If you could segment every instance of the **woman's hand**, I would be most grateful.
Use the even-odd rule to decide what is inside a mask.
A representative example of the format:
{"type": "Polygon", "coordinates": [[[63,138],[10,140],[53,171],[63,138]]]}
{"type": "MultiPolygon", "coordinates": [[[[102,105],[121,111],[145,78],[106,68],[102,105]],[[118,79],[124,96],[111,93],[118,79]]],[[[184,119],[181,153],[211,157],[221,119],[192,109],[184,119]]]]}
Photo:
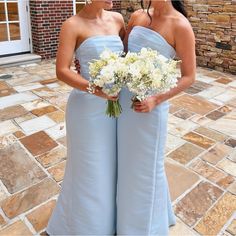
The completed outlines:
{"type": "Polygon", "coordinates": [[[148,113],[152,111],[156,106],[160,104],[164,101],[165,101],[163,93],[158,95],[152,96],[148,98],[143,101],[136,101],[133,103],[133,107],[136,112],[141,113],[148,113]]]}
{"type": "Polygon", "coordinates": [[[118,96],[109,96],[102,91],[102,88],[98,87],[97,88],[96,86],[95,91],[93,94],[96,96],[103,98],[107,100],[116,101],[118,100],[118,96]]]}

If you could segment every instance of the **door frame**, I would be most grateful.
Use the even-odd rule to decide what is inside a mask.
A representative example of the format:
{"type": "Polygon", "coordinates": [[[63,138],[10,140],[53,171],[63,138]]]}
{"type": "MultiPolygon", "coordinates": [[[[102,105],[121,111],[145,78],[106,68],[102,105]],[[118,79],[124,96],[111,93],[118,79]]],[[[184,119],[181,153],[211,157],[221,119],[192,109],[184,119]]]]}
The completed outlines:
{"type": "MultiPolygon", "coordinates": [[[[22,36],[24,34],[24,30],[27,30],[28,36],[28,41],[27,39],[28,44],[27,44],[28,49],[25,50],[27,51],[17,52],[18,51],[13,52],[13,51],[8,53],[0,54],[0,57],[4,57],[11,56],[19,54],[29,53],[28,52],[32,53],[33,49],[32,42],[32,37],[31,24],[30,9],[29,0],[23,0],[24,5],[22,5],[23,9],[24,7],[26,8],[23,13],[19,11],[23,11],[21,7],[21,6],[18,5],[19,14],[19,24],[21,24],[21,20],[20,18],[23,14],[24,18],[24,20],[28,22],[25,23],[27,23],[25,27],[23,26],[22,28],[20,25],[20,32],[22,36]],[[27,27],[26,29],[24,28],[27,27]]],[[[11,47],[11,41],[5,41],[6,45],[6,47],[11,47]]],[[[22,2],[22,0],[19,0],[18,3],[19,5],[19,2],[22,2]]],[[[1,43],[3,44],[3,48],[4,46],[4,42],[0,42],[1,43]]],[[[14,42],[15,41],[12,41],[12,45],[14,42]]]]}

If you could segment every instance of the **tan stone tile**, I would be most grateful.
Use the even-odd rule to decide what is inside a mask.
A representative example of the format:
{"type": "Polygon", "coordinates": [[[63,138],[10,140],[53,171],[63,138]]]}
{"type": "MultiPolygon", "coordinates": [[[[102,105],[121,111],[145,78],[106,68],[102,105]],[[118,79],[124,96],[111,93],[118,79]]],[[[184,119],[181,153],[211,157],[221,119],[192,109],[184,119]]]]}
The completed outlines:
{"type": "Polygon", "coordinates": [[[227,176],[218,181],[216,184],[221,187],[225,189],[232,184],[235,180],[233,176],[229,175],[227,175],[227,176]]]}
{"type": "Polygon", "coordinates": [[[230,184],[227,190],[233,194],[236,195],[236,181],[235,181],[231,184],[230,184]]]}
{"type": "Polygon", "coordinates": [[[58,144],[43,131],[39,131],[41,132],[38,132],[29,136],[25,137],[20,140],[23,145],[35,156],[40,155],[44,153],[49,151],[57,146],[58,144]]]}
{"type": "Polygon", "coordinates": [[[51,89],[47,87],[43,87],[41,88],[40,88],[32,90],[34,93],[35,94],[38,96],[42,98],[46,98],[56,96],[58,96],[62,94],[58,92],[51,89]]]}
{"type": "Polygon", "coordinates": [[[21,138],[25,136],[25,134],[21,131],[16,131],[14,134],[15,137],[17,138],[21,138]]]}
{"type": "Polygon", "coordinates": [[[36,100],[22,104],[22,105],[26,110],[30,111],[41,108],[46,107],[51,105],[50,103],[45,101],[46,100],[38,99],[36,100]]]}
{"type": "Polygon", "coordinates": [[[4,227],[2,226],[6,225],[7,222],[6,221],[3,217],[4,216],[0,215],[0,227],[4,227]]]}
{"type": "Polygon", "coordinates": [[[197,124],[191,121],[187,120],[183,121],[183,120],[174,116],[177,120],[176,124],[174,123],[171,122],[173,121],[168,122],[168,132],[176,136],[181,137],[184,135],[197,127],[197,124]],[[180,120],[178,123],[178,119],[180,120]]]}
{"type": "Polygon", "coordinates": [[[12,224],[0,231],[0,235],[3,236],[12,236],[17,235],[26,236],[33,235],[33,234],[25,224],[20,220],[12,224]]]}
{"type": "Polygon", "coordinates": [[[190,120],[200,125],[205,125],[211,122],[211,121],[213,121],[208,118],[204,116],[202,116],[198,114],[194,115],[194,116],[190,118],[190,120]]]}
{"type": "Polygon", "coordinates": [[[203,136],[193,132],[191,132],[183,136],[183,140],[184,138],[185,140],[195,144],[205,149],[207,149],[215,144],[215,141],[214,141],[203,136]]]}
{"type": "Polygon", "coordinates": [[[236,138],[236,124],[235,126],[236,118],[236,111],[233,111],[222,118],[216,121],[209,123],[208,126],[210,128],[218,131],[225,134],[234,137],[232,138],[236,138]]]}
{"type": "Polygon", "coordinates": [[[182,108],[178,106],[170,104],[170,108],[169,112],[172,114],[173,114],[181,110],[182,108]]]}
{"type": "Polygon", "coordinates": [[[214,111],[206,115],[206,117],[212,120],[217,120],[224,116],[226,114],[222,112],[221,112],[217,110],[215,111],[214,111]]]}
{"type": "Polygon", "coordinates": [[[57,82],[60,81],[56,78],[51,78],[53,79],[49,79],[40,81],[41,84],[44,85],[45,85],[57,82]]]}
{"type": "Polygon", "coordinates": [[[192,86],[197,89],[202,90],[200,91],[205,90],[209,88],[213,86],[212,85],[208,83],[201,81],[196,80],[192,86]]]}
{"type": "Polygon", "coordinates": [[[171,104],[183,107],[183,108],[187,109],[192,112],[199,113],[197,114],[203,115],[208,113],[218,108],[219,107],[214,104],[209,102],[199,97],[195,97],[188,95],[182,95],[178,97],[171,100],[171,104]]]}
{"type": "Polygon", "coordinates": [[[0,121],[3,121],[15,118],[21,116],[25,115],[29,112],[22,107],[23,106],[18,105],[17,106],[13,106],[2,109],[0,109],[0,121]]]}
{"type": "Polygon", "coordinates": [[[229,155],[232,150],[231,148],[223,144],[219,143],[218,143],[206,153],[201,156],[202,159],[214,165],[216,164],[221,160],[228,155],[229,155]]]}
{"type": "Polygon", "coordinates": [[[190,143],[185,143],[185,144],[175,150],[167,156],[181,163],[182,164],[186,164],[197,156],[202,152],[204,151],[204,150],[190,143]]]}
{"type": "Polygon", "coordinates": [[[209,138],[217,141],[222,142],[227,138],[227,136],[221,133],[208,129],[205,127],[202,126],[198,128],[193,131],[199,134],[203,135],[209,138]]]}
{"type": "Polygon", "coordinates": [[[46,168],[56,164],[66,159],[66,149],[63,147],[59,147],[54,149],[49,152],[37,157],[37,160],[46,168]]]}
{"type": "Polygon", "coordinates": [[[211,184],[206,182],[202,182],[198,185],[190,192],[177,203],[175,207],[175,211],[176,215],[182,219],[187,225],[192,226],[199,220],[216,201],[221,195],[222,195],[223,191],[211,184]]]}
{"type": "Polygon", "coordinates": [[[193,172],[181,166],[171,162],[170,161],[166,161],[165,166],[167,176],[170,188],[170,192],[172,201],[173,201],[194,185],[199,179],[199,177],[193,172]]]}
{"type": "Polygon", "coordinates": [[[231,107],[232,107],[236,108],[236,98],[232,98],[234,99],[228,101],[226,104],[227,105],[231,107]]]}
{"type": "Polygon", "coordinates": [[[64,146],[66,147],[67,145],[66,136],[58,139],[57,138],[57,142],[58,142],[64,146]]]}
{"type": "Polygon", "coordinates": [[[226,177],[229,176],[223,172],[219,170],[203,161],[198,159],[193,161],[195,162],[191,163],[190,168],[196,172],[200,175],[206,178],[215,183],[219,182],[220,181],[226,177]]]}
{"type": "Polygon", "coordinates": [[[224,113],[228,113],[232,111],[232,108],[228,106],[227,107],[226,105],[218,109],[219,111],[224,113]]]}
{"type": "Polygon", "coordinates": [[[45,107],[32,110],[31,113],[37,116],[41,116],[46,114],[51,113],[58,110],[57,109],[57,108],[51,105],[49,106],[47,106],[45,107]]]}
{"type": "Polygon", "coordinates": [[[29,113],[28,114],[15,118],[14,121],[18,124],[19,124],[28,120],[34,119],[35,117],[33,114],[29,113]]]}
{"type": "Polygon", "coordinates": [[[177,218],[177,222],[175,226],[170,227],[169,234],[169,236],[196,236],[196,234],[186,225],[178,219],[177,218]]]}
{"type": "Polygon", "coordinates": [[[52,180],[48,178],[46,179],[45,179],[41,182],[25,190],[15,194],[9,197],[3,201],[1,205],[4,212],[7,216],[11,219],[17,216],[42,203],[55,195],[59,192],[59,186],[52,180]]]}
{"type": "Polygon", "coordinates": [[[171,151],[184,144],[185,142],[184,140],[179,137],[177,137],[173,135],[168,133],[167,138],[166,146],[170,151],[171,149],[171,151]]]}
{"type": "Polygon", "coordinates": [[[38,182],[47,176],[45,172],[32,160],[21,146],[17,143],[9,146],[1,150],[0,161],[0,178],[3,183],[7,188],[10,193],[14,193],[32,185],[38,182]]]}
{"type": "Polygon", "coordinates": [[[195,113],[189,111],[184,109],[181,110],[176,112],[174,115],[177,117],[185,120],[189,118],[195,114],[195,113]]]}
{"type": "Polygon", "coordinates": [[[233,81],[227,78],[222,77],[218,79],[217,78],[216,82],[224,84],[227,84],[233,81]]]}
{"type": "Polygon", "coordinates": [[[224,159],[224,160],[218,163],[217,166],[219,168],[223,170],[227,173],[236,177],[236,163],[235,163],[228,159],[224,159]]]}
{"type": "Polygon", "coordinates": [[[16,92],[13,88],[9,88],[11,89],[0,90],[0,97],[4,97],[15,94],[16,92]]]}
{"type": "Polygon", "coordinates": [[[65,113],[59,110],[56,111],[48,114],[47,115],[47,116],[57,123],[59,123],[64,122],[65,118],[65,113]]]}
{"type": "Polygon", "coordinates": [[[8,146],[9,145],[13,144],[17,142],[17,139],[14,135],[10,134],[11,135],[0,136],[0,149],[2,149],[8,146]]]}
{"type": "Polygon", "coordinates": [[[228,157],[228,159],[236,163],[236,150],[234,150],[228,157]]]}
{"type": "Polygon", "coordinates": [[[4,81],[0,81],[0,90],[5,90],[10,88],[10,86],[5,82],[4,81]]]}
{"type": "Polygon", "coordinates": [[[225,224],[230,218],[234,212],[236,208],[236,196],[233,195],[229,193],[226,193],[215,205],[214,207],[210,209],[207,213],[194,228],[197,232],[203,235],[217,235],[225,224]]]}
{"type": "Polygon", "coordinates": [[[231,224],[227,227],[226,231],[230,233],[232,235],[236,235],[236,219],[234,219],[231,224]]]}
{"type": "Polygon", "coordinates": [[[38,232],[42,230],[47,227],[48,221],[56,204],[56,202],[57,201],[53,200],[45,204],[32,211],[32,212],[27,215],[27,217],[30,222],[33,226],[37,233],[38,232]]]}
{"type": "Polygon", "coordinates": [[[64,111],[65,106],[66,106],[69,95],[70,94],[64,94],[62,95],[49,97],[47,98],[48,102],[49,102],[55,106],[61,108],[63,108],[64,111]]]}
{"type": "Polygon", "coordinates": [[[19,128],[10,120],[6,120],[8,121],[4,121],[0,123],[0,136],[6,135],[17,131],[19,128]]]}
{"type": "Polygon", "coordinates": [[[201,92],[201,90],[193,87],[192,86],[184,90],[184,92],[190,94],[190,95],[194,95],[200,92],[201,92]]]}
{"type": "Polygon", "coordinates": [[[225,92],[215,97],[215,99],[225,103],[230,101],[231,100],[235,98],[236,94],[236,89],[230,89],[228,88],[225,92]]]}
{"type": "Polygon", "coordinates": [[[64,174],[66,163],[66,161],[63,161],[59,163],[54,166],[49,168],[48,171],[52,176],[55,180],[57,182],[61,181],[62,179],[63,181],[64,174]]]}

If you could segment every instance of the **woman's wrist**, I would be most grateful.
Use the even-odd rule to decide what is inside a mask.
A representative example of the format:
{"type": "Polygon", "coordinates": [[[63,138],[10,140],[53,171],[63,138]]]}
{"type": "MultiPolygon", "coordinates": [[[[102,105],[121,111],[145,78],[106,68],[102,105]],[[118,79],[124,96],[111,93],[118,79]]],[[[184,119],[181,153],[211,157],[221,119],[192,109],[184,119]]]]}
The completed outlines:
{"type": "Polygon", "coordinates": [[[163,102],[167,100],[168,100],[168,98],[167,94],[157,94],[155,97],[155,101],[156,105],[158,105],[163,102]]]}

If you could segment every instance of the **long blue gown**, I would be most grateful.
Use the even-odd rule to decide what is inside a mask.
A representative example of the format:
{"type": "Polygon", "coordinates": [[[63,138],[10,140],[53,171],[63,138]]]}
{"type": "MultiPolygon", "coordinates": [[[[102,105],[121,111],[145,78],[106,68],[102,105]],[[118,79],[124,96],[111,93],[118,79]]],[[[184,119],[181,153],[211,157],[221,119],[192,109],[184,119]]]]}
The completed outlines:
{"type": "MultiPolygon", "coordinates": [[[[117,235],[155,235],[164,236],[168,235],[169,226],[175,224],[175,218],[172,209],[167,180],[164,168],[164,149],[166,141],[167,131],[167,122],[169,107],[169,102],[164,102],[158,106],[150,113],[140,113],[134,112],[131,108],[131,102],[132,94],[125,88],[121,93],[120,101],[123,109],[122,115],[118,119],[118,178],[117,201],[117,235]]],[[[131,31],[128,42],[128,50],[132,52],[136,52],[140,51],[142,47],[150,48],[158,51],[167,58],[171,58],[175,57],[175,51],[160,34],[150,29],[136,25],[131,31]]]]}
{"type": "MultiPolygon", "coordinates": [[[[105,115],[106,105],[106,100],[79,90],[73,89],[69,97],[66,114],[67,142],[67,147],[68,151],[66,169],[61,191],[56,206],[50,219],[46,231],[51,235],[114,235],[116,228],[116,194],[117,172],[117,120],[109,117],[105,115]]],[[[81,73],[84,78],[89,79],[89,71],[88,62],[98,58],[101,52],[106,48],[116,52],[123,52],[123,45],[119,36],[113,35],[107,36],[93,36],[85,40],[75,52],[76,58],[80,61],[81,69],[81,73]]]]}

